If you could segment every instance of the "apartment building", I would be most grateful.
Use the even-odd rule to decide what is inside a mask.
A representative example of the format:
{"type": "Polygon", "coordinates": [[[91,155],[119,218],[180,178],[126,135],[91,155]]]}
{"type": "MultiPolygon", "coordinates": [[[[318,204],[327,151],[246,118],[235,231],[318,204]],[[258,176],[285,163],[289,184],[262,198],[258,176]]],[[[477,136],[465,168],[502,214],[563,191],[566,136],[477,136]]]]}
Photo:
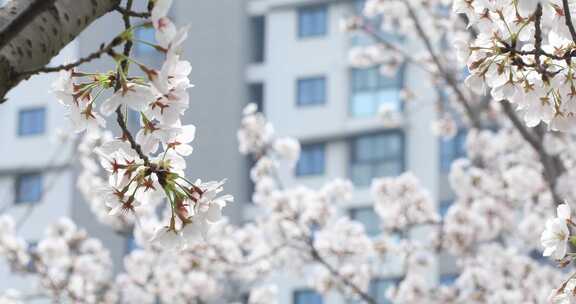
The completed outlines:
{"type": "MultiPolygon", "coordinates": [[[[73,186],[75,182],[73,139],[63,140],[61,133],[65,133],[67,126],[62,107],[50,92],[50,85],[58,75],[40,75],[22,83],[8,94],[6,103],[0,105],[0,156],[0,213],[13,216],[17,224],[18,234],[32,246],[43,237],[45,228],[51,223],[59,218],[72,216],[74,205],[73,186]]],[[[0,289],[14,288],[27,290],[32,283],[26,277],[13,277],[6,264],[1,263],[0,268],[0,289]]],[[[78,56],[77,43],[72,43],[61,52],[50,64],[57,65],[67,60],[73,60],[78,56]]]]}
{"type": "MultiPolygon", "coordinates": [[[[354,45],[371,43],[369,38],[360,34],[351,35],[340,30],[340,23],[343,18],[358,14],[364,1],[347,0],[252,0],[247,2],[246,10],[249,26],[249,62],[245,69],[249,100],[256,103],[274,125],[278,134],[293,136],[302,142],[301,159],[294,170],[281,173],[287,185],[303,184],[315,188],[332,178],[348,178],[356,185],[357,191],[353,200],[342,212],[363,224],[369,235],[377,235],[380,229],[380,222],[373,209],[369,191],[370,181],[376,177],[398,175],[406,171],[413,172],[438,201],[443,212],[451,202],[452,195],[446,180],[451,161],[463,155],[464,131],[451,141],[442,141],[432,134],[431,123],[436,117],[437,94],[418,67],[406,65],[396,75],[386,76],[376,67],[361,69],[350,66],[348,52],[354,45]],[[382,103],[400,112],[400,120],[386,124],[377,116],[378,109],[382,103]],[[418,93],[410,101],[402,100],[402,88],[418,93]]],[[[355,303],[336,294],[321,295],[312,290],[305,279],[279,273],[275,278],[280,288],[281,304],[355,303]]],[[[371,283],[370,292],[379,303],[389,303],[385,298],[386,289],[400,280],[403,275],[399,261],[391,261],[378,268],[379,277],[371,283]]],[[[430,279],[448,284],[456,278],[449,258],[439,258],[436,267],[430,271],[430,279]]],[[[421,47],[415,42],[406,42],[408,47],[421,47]]],[[[394,33],[382,33],[394,40],[394,33]]],[[[247,206],[245,214],[250,218],[251,210],[247,206]]]]}
{"type": "MultiPolygon", "coordinates": [[[[224,210],[236,223],[250,218],[254,211],[249,201],[251,193],[247,159],[238,153],[236,131],[240,123],[242,108],[249,102],[256,102],[280,134],[295,137],[302,142],[301,159],[294,170],[281,173],[287,185],[301,184],[316,187],[333,178],[350,178],[358,188],[353,201],[341,211],[364,224],[368,234],[376,235],[381,225],[373,209],[369,191],[370,179],[381,176],[394,176],[406,171],[413,172],[444,208],[451,202],[451,194],[445,178],[451,160],[463,155],[462,135],[449,142],[439,141],[431,132],[430,123],[436,115],[435,92],[417,67],[407,65],[394,77],[383,76],[377,68],[357,69],[350,67],[347,51],[355,44],[370,42],[366,37],[341,32],[339,26],[341,18],[356,14],[362,1],[348,0],[212,0],[208,1],[175,1],[171,16],[179,24],[189,24],[191,29],[184,56],[193,63],[192,82],[196,85],[191,91],[191,106],[183,122],[198,125],[195,150],[188,160],[188,176],[210,179],[228,178],[226,189],[238,199],[224,210]],[[400,119],[391,124],[384,124],[376,112],[383,102],[400,111],[400,119]],[[400,92],[403,87],[419,93],[409,102],[402,100],[400,92]]],[[[11,92],[10,101],[1,106],[0,135],[3,139],[0,152],[0,208],[10,204],[9,212],[29,218],[19,231],[30,242],[41,237],[44,227],[60,216],[71,216],[93,235],[103,240],[112,253],[117,269],[121,268],[122,258],[132,247],[130,239],[117,235],[94,219],[74,185],[77,172],[69,163],[70,149],[52,143],[57,129],[65,126],[61,106],[45,91],[55,75],[43,75],[32,79],[11,92]]],[[[111,38],[122,26],[118,16],[110,15],[95,21],[58,60],[86,55],[111,38]]],[[[280,274],[273,279],[280,285],[281,304],[353,303],[335,294],[321,295],[315,292],[301,278],[280,274]]],[[[379,268],[380,277],[372,283],[370,291],[379,303],[387,303],[384,296],[387,288],[403,277],[399,264],[391,262],[379,268]]],[[[149,47],[137,43],[135,53],[139,60],[152,65],[159,65],[162,59],[149,47]]],[[[439,266],[430,272],[430,279],[449,283],[454,277],[449,267],[439,266]]],[[[7,277],[7,269],[0,267],[0,287],[27,287],[29,282],[7,277]]],[[[86,65],[87,70],[102,71],[112,68],[110,61],[98,60],[86,65]]],[[[153,40],[153,33],[147,29],[135,33],[143,40],[153,40]]]]}

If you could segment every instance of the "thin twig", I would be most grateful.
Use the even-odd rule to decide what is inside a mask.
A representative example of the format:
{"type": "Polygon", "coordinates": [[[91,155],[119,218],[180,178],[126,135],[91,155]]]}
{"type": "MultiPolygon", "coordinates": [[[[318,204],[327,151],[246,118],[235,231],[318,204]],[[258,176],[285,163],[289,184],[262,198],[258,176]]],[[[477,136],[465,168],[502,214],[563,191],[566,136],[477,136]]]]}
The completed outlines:
{"type": "Polygon", "coordinates": [[[410,17],[413,21],[418,35],[424,44],[431,58],[441,75],[456,94],[457,98],[462,105],[473,127],[479,129],[482,127],[481,121],[478,115],[478,113],[472,106],[458,84],[458,83],[451,73],[446,70],[435,52],[431,42],[428,36],[422,27],[416,13],[408,0],[403,1],[406,6],[410,17]]]}
{"type": "Polygon", "coordinates": [[[378,304],[369,294],[365,292],[353,282],[346,277],[341,274],[336,268],[323,258],[315,247],[312,240],[310,238],[307,245],[309,245],[312,258],[321,264],[325,268],[334,276],[340,279],[343,284],[352,289],[361,299],[367,303],[372,304],[378,304]]]}
{"type": "Polygon", "coordinates": [[[502,100],[502,107],[504,112],[510,120],[515,128],[534,150],[538,155],[543,168],[543,174],[555,203],[558,204],[562,203],[561,196],[555,191],[557,179],[565,169],[564,169],[562,161],[556,157],[550,156],[545,150],[542,142],[542,138],[530,132],[526,126],[518,117],[510,102],[506,100],[502,100]]]}
{"type": "Polygon", "coordinates": [[[565,19],[565,23],[569,30],[572,38],[573,42],[576,43],[576,31],[572,22],[570,10],[568,0],[562,0],[564,15],[565,19]]]}
{"type": "Polygon", "coordinates": [[[431,70],[423,63],[419,60],[415,58],[405,50],[394,44],[388,41],[377,32],[377,31],[367,24],[368,22],[363,19],[361,29],[375,40],[380,44],[386,48],[398,53],[401,54],[404,59],[408,62],[414,63],[418,67],[429,73],[433,74],[434,72],[431,70]]]}
{"type": "Polygon", "coordinates": [[[119,126],[122,130],[123,134],[122,138],[128,140],[132,149],[135,150],[139,157],[144,161],[144,165],[148,167],[150,166],[150,161],[148,157],[144,154],[141,147],[135,140],[133,136],[129,130],[126,124],[124,115],[120,107],[116,109],[117,118],[116,120],[119,126]]]}
{"type": "Polygon", "coordinates": [[[542,7],[541,3],[538,3],[537,6],[536,10],[534,14],[535,22],[534,21],[535,29],[535,50],[534,59],[538,70],[541,68],[540,57],[540,52],[542,48],[542,36],[541,23],[542,11],[542,7]]]}
{"type": "MultiPolygon", "coordinates": [[[[143,152],[140,145],[136,142],[133,136],[129,130],[126,124],[124,115],[122,112],[122,108],[119,106],[116,110],[117,118],[117,122],[123,132],[122,138],[126,139],[130,144],[132,149],[135,150],[139,157],[143,160],[145,165],[149,167],[150,165],[150,160],[143,152]]],[[[129,64],[127,58],[129,57],[133,44],[131,40],[126,40],[124,46],[123,54],[125,58],[123,60],[120,65],[120,68],[124,74],[128,74],[129,64]]],[[[128,30],[131,28],[130,15],[128,14],[123,14],[123,20],[125,29],[128,30]]],[[[121,90],[122,86],[122,77],[120,77],[120,73],[118,73],[115,91],[121,90]]],[[[131,10],[133,4],[133,0],[128,0],[127,3],[126,10],[129,11],[131,10]]]]}
{"type": "Polygon", "coordinates": [[[127,9],[120,6],[118,6],[114,9],[123,15],[126,15],[130,17],[143,18],[148,18],[152,15],[150,13],[146,12],[137,12],[130,10],[127,9]]]}
{"type": "Polygon", "coordinates": [[[119,37],[115,37],[110,43],[106,44],[101,44],[98,50],[72,63],[66,64],[61,65],[53,67],[44,67],[35,70],[22,72],[19,76],[26,77],[31,76],[36,74],[57,72],[63,70],[69,70],[79,66],[83,64],[99,58],[103,55],[111,51],[115,47],[122,43],[123,39],[119,37]]]}

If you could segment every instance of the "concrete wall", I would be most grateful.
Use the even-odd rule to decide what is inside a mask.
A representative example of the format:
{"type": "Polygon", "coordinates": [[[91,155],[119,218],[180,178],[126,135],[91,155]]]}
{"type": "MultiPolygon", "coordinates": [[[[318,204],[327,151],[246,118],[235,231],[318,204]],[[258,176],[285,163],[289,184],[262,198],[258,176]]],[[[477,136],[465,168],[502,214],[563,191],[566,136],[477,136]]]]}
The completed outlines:
{"type": "MultiPolygon", "coordinates": [[[[73,142],[69,141],[64,144],[58,140],[60,131],[66,131],[67,125],[63,108],[50,92],[50,85],[58,75],[55,74],[36,76],[22,83],[8,94],[8,101],[0,106],[0,180],[0,209],[13,216],[18,224],[18,235],[29,242],[35,242],[42,238],[47,226],[61,217],[70,217],[73,203],[74,204],[72,188],[74,181],[74,174],[70,164],[73,160],[73,142]],[[43,195],[39,202],[32,204],[15,205],[16,175],[27,172],[38,172],[42,173],[43,195]],[[45,124],[45,133],[37,135],[18,136],[18,114],[20,110],[42,106],[46,109],[45,124]]],[[[3,260],[0,264],[0,290],[15,288],[25,291],[30,290],[33,286],[32,282],[26,277],[16,277],[11,274],[3,260]]],[[[61,52],[59,56],[52,60],[51,65],[57,65],[77,58],[78,47],[76,43],[72,43],[61,52]]]]}
{"type": "Polygon", "coordinates": [[[245,50],[247,23],[244,11],[244,2],[237,0],[213,0],[209,1],[174,1],[173,15],[180,25],[189,24],[191,29],[185,48],[184,57],[192,63],[193,68],[191,80],[195,87],[190,90],[191,103],[183,122],[196,124],[197,134],[194,144],[195,151],[188,159],[188,176],[192,178],[213,179],[228,178],[225,190],[236,197],[237,201],[225,208],[225,213],[235,221],[239,220],[240,212],[248,188],[245,159],[239,154],[236,132],[240,124],[241,112],[246,102],[246,86],[243,75],[247,56],[245,50]]]}

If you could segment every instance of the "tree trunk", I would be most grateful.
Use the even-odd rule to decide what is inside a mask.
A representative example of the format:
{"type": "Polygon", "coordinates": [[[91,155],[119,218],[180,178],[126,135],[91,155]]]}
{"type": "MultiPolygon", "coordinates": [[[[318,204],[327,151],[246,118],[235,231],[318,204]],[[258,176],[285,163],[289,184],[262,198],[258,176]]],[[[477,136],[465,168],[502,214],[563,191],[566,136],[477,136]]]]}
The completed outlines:
{"type": "Polygon", "coordinates": [[[121,0],[10,0],[4,7],[0,8],[0,104],[5,100],[5,96],[10,89],[16,86],[19,82],[28,77],[25,73],[44,67],[63,48],[74,39],[92,22],[113,9],[119,4],[121,0]]]}

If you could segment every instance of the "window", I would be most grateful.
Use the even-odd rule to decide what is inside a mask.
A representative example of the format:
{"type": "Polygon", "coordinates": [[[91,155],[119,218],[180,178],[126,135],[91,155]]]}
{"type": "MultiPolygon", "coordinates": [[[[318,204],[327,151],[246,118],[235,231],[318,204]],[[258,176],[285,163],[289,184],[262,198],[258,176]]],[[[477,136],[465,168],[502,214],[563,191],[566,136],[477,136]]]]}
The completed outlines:
{"type": "Polygon", "coordinates": [[[448,210],[453,203],[453,200],[444,200],[440,202],[439,209],[439,214],[442,216],[440,217],[445,217],[448,211],[448,210]]]}
{"type": "Polygon", "coordinates": [[[264,16],[255,16],[250,18],[251,36],[251,62],[255,63],[259,63],[264,62],[265,58],[265,46],[266,24],[266,20],[264,16]]]}
{"type": "Polygon", "coordinates": [[[252,155],[247,155],[245,165],[246,163],[246,179],[247,183],[246,185],[248,190],[246,193],[246,202],[247,202],[251,203],[253,200],[253,196],[256,190],[256,185],[251,176],[251,169],[255,166],[256,162],[256,161],[252,155]]]}
{"type": "Polygon", "coordinates": [[[129,131],[133,134],[135,134],[140,130],[141,126],[140,122],[141,118],[140,112],[133,110],[129,108],[127,114],[128,112],[128,127],[129,131]]]}
{"type": "Polygon", "coordinates": [[[380,133],[360,136],[351,140],[351,149],[350,153],[351,159],[351,166],[350,175],[353,182],[359,186],[368,186],[373,178],[384,176],[392,176],[400,174],[404,169],[404,140],[402,134],[397,130],[392,132],[380,133]]]}
{"type": "MultiPolygon", "coordinates": [[[[28,241],[27,253],[30,255],[37,254],[38,241],[28,241]]],[[[32,272],[34,272],[38,270],[36,268],[35,259],[30,258],[26,266],[27,271],[32,272]]]]}
{"type": "Polygon", "coordinates": [[[387,77],[380,72],[378,67],[358,69],[352,69],[351,74],[351,90],[350,111],[352,116],[357,117],[368,117],[373,116],[378,113],[379,107],[384,103],[393,110],[398,111],[402,110],[400,94],[402,85],[401,75],[403,70],[401,68],[395,77],[387,77]]]}
{"type": "Polygon", "coordinates": [[[315,105],[324,104],[326,97],[326,84],[325,77],[312,77],[308,78],[302,78],[297,81],[297,105],[302,106],[315,105]]]}
{"type": "Polygon", "coordinates": [[[141,63],[148,66],[159,70],[162,64],[164,56],[159,52],[151,45],[147,43],[157,44],[154,28],[150,27],[138,27],[134,32],[135,37],[138,41],[134,41],[134,47],[136,59],[141,63]]]}
{"type": "Polygon", "coordinates": [[[45,108],[36,108],[30,109],[20,110],[19,115],[18,135],[22,136],[27,136],[41,134],[45,133],[45,118],[46,112],[45,108]]]}
{"type": "Polygon", "coordinates": [[[544,256],[543,255],[542,251],[541,251],[538,249],[534,249],[529,252],[529,257],[531,258],[540,264],[552,266],[556,266],[554,261],[544,256]]]}
{"type": "Polygon", "coordinates": [[[446,173],[450,171],[451,165],[454,160],[461,158],[466,156],[466,152],[465,148],[467,132],[466,130],[459,130],[456,135],[452,138],[447,140],[441,139],[440,148],[441,149],[440,154],[441,159],[440,162],[442,172],[446,173]]]}
{"type": "Polygon", "coordinates": [[[325,168],[325,144],[321,143],[312,144],[302,145],[301,150],[300,158],[297,164],[296,169],[296,176],[302,176],[319,175],[324,174],[325,168]]]}
{"type": "Polygon", "coordinates": [[[26,173],[28,174],[23,174],[17,177],[16,184],[15,202],[18,204],[23,203],[31,203],[38,202],[42,197],[42,178],[41,174],[37,173],[26,173]]]}
{"type": "Polygon", "coordinates": [[[245,304],[249,304],[249,300],[250,296],[248,293],[242,293],[244,294],[240,295],[240,303],[245,304]]]}
{"type": "Polygon", "coordinates": [[[455,274],[452,273],[448,274],[442,274],[440,277],[439,282],[441,286],[448,286],[453,285],[456,280],[458,279],[459,275],[460,274],[455,274]]]}
{"type": "Polygon", "coordinates": [[[258,111],[263,112],[264,112],[264,84],[262,83],[250,83],[248,89],[249,98],[248,102],[250,103],[254,103],[257,105],[258,111]]]}
{"type": "MultiPolygon", "coordinates": [[[[385,20],[386,17],[379,13],[378,15],[367,18],[365,15],[362,22],[368,25],[377,32],[379,39],[394,44],[402,43],[405,39],[401,32],[397,30],[402,27],[396,22],[395,27],[383,29],[381,25],[385,20]]],[[[369,34],[365,33],[362,31],[356,31],[351,34],[351,46],[366,46],[373,45],[378,42],[369,34]]],[[[364,8],[367,0],[355,0],[353,3],[353,10],[356,15],[363,15],[364,8]]]]}
{"type": "Polygon", "coordinates": [[[126,254],[128,254],[135,250],[139,248],[138,244],[136,242],[134,235],[129,235],[126,240],[126,254]]]}
{"type": "Polygon", "coordinates": [[[303,290],[298,290],[294,291],[293,299],[293,303],[296,304],[323,304],[323,301],[322,296],[313,290],[309,289],[301,289],[303,290]]]}
{"type": "Polygon", "coordinates": [[[380,227],[380,220],[378,216],[372,207],[360,207],[356,208],[352,208],[349,210],[350,218],[363,224],[363,225],[368,236],[375,236],[379,234],[381,230],[380,227]]]}
{"type": "MultiPolygon", "coordinates": [[[[157,43],[155,37],[155,31],[153,27],[138,27],[135,31],[135,39],[149,43],[155,44],[157,43]]],[[[135,42],[134,47],[135,45],[135,51],[139,54],[153,54],[157,52],[154,47],[145,43],[141,42],[135,42]]]]}
{"type": "Polygon", "coordinates": [[[400,278],[379,278],[371,280],[369,288],[369,293],[372,298],[376,300],[376,303],[385,304],[392,303],[387,297],[386,295],[388,288],[392,287],[397,285],[401,280],[400,278]]]}
{"type": "Polygon", "coordinates": [[[326,5],[315,5],[311,6],[302,7],[298,9],[298,34],[300,38],[313,37],[317,37],[326,35],[327,31],[327,21],[328,10],[326,5]]]}

